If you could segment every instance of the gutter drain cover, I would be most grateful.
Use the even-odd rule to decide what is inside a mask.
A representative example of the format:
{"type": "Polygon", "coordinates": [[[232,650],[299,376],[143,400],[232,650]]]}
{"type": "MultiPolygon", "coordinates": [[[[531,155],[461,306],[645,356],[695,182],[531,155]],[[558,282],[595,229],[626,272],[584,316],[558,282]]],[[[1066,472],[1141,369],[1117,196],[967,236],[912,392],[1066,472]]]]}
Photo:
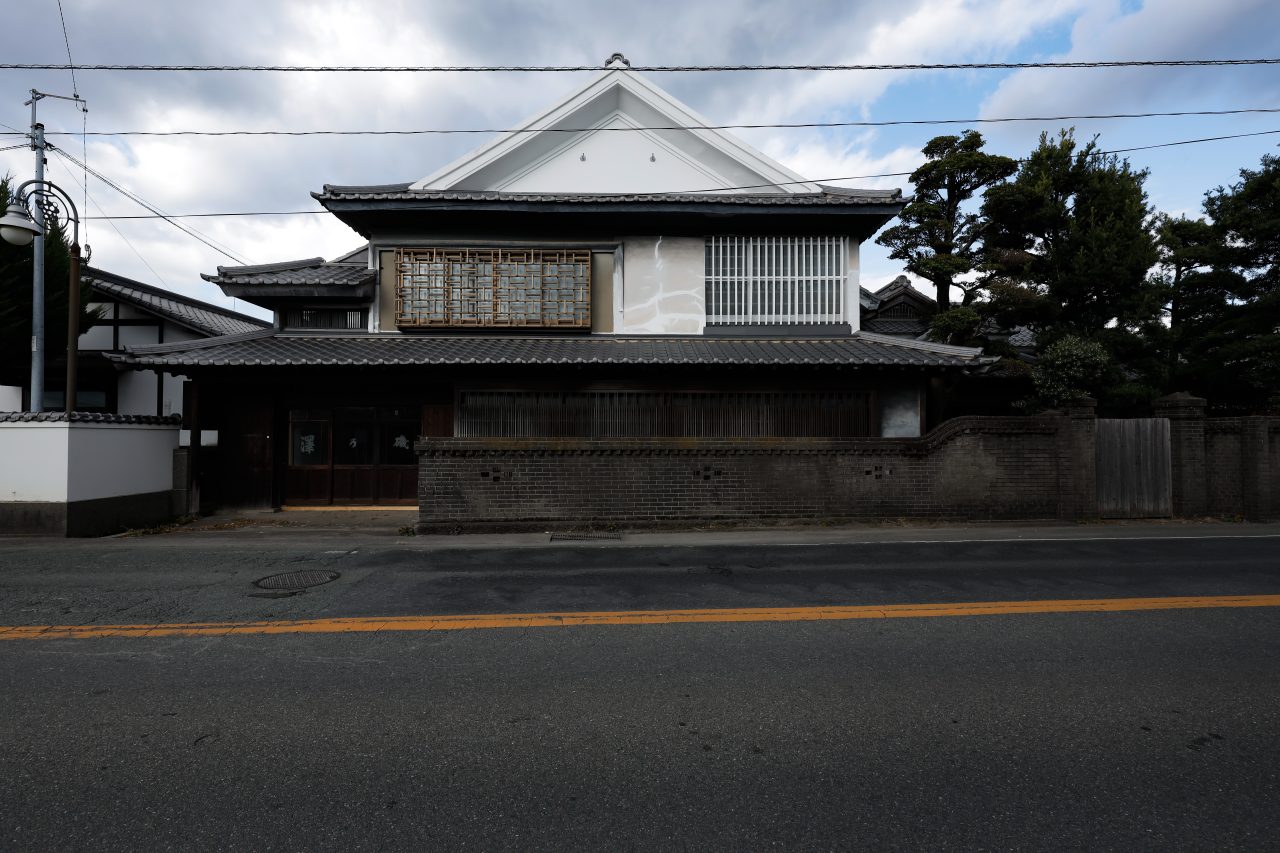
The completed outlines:
{"type": "Polygon", "coordinates": [[[341,577],[337,571],[313,570],[283,573],[265,577],[255,582],[256,586],[263,589],[278,590],[293,590],[316,586],[331,582],[341,577]]]}
{"type": "Polygon", "coordinates": [[[599,532],[567,532],[563,533],[552,533],[549,541],[606,541],[610,540],[617,541],[623,539],[623,535],[619,533],[599,532]]]}

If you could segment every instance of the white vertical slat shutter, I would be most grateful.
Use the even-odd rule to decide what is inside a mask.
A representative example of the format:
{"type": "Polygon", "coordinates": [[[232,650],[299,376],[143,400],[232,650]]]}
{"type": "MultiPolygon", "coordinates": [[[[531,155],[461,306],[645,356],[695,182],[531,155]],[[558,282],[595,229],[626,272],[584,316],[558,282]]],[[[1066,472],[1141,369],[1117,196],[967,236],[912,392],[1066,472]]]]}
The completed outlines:
{"type": "Polygon", "coordinates": [[[706,309],[708,324],[755,325],[786,324],[819,324],[844,322],[844,287],[847,274],[848,238],[842,236],[774,237],[712,236],[706,242],[706,309]]]}

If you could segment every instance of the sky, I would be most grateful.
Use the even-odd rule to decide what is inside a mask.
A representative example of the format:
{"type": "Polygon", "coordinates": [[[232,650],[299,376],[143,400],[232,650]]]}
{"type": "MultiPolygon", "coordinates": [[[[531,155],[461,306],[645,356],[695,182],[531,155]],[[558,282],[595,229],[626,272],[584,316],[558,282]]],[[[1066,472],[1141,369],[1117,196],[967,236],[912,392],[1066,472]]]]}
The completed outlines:
{"type": "MultiPolygon", "coordinates": [[[[56,0],[37,0],[8,7],[0,37],[0,63],[64,63],[69,42],[73,63],[336,65],[600,65],[617,50],[635,65],[825,64],[1064,61],[1280,57],[1280,5],[1273,0],[815,0],[650,0],[644,4],[606,0],[306,0],[227,0],[201,4],[154,0],[62,0],[66,42],[56,0]]],[[[371,184],[418,180],[490,139],[475,135],[375,137],[79,137],[80,131],[510,128],[585,84],[598,73],[163,73],[79,71],[74,86],[90,107],[84,116],[66,101],[42,99],[38,113],[53,143],[167,213],[320,210],[308,194],[326,184],[371,184]]],[[[717,124],[1040,116],[1280,107],[1280,66],[1063,70],[678,72],[650,74],[652,80],[717,124]]],[[[69,191],[82,209],[94,266],[261,317],[267,312],[224,295],[199,275],[236,262],[159,219],[94,220],[87,217],[146,214],[137,204],[53,153],[47,177],[69,191]]],[[[905,178],[847,179],[915,169],[931,136],[962,131],[956,126],[901,126],[877,128],[745,130],[737,135],[807,178],[848,186],[911,188],[905,178]]],[[[1130,163],[1147,171],[1151,206],[1172,215],[1198,215],[1205,191],[1234,181],[1280,143],[1280,134],[1131,152],[1130,163]]],[[[991,124],[981,127],[991,152],[1024,157],[1041,134],[1069,125],[1105,150],[1280,129],[1279,114],[991,124]]],[[[250,264],[345,254],[363,241],[328,213],[283,217],[235,217],[182,220],[250,264]]],[[[68,71],[0,70],[0,148],[20,143],[29,123],[28,90],[71,95],[73,82],[68,71]]],[[[862,248],[862,284],[875,289],[903,270],[870,240],[862,248]]],[[[34,175],[31,150],[0,151],[0,172],[24,181],[34,175]]]]}

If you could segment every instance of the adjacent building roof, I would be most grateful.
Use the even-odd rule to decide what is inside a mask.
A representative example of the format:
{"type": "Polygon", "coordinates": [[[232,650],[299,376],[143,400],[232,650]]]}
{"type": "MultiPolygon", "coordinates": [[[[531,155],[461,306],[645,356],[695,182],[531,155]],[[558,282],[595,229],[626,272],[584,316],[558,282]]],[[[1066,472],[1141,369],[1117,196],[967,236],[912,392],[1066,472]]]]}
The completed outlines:
{"type": "Polygon", "coordinates": [[[122,365],[143,368],[302,366],[621,365],[733,365],[967,367],[989,363],[978,349],[899,339],[863,332],[833,338],[729,338],[694,336],[656,336],[628,337],[600,335],[578,337],[533,335],[507,336],[471,335],[467,336],[336,334],[271,331],[177,344],[127,348],[126,352],[107,356],[122,365]]]}
{"type": "Polygon", "coordinates": [[[141,283],[122,276],[91,267],[85,267],[84,277],[96,292],[116,300],[133,305],[193,331],[209,336],[231,335],[262,330],[270,327],[271,323],[189,297],[141,283]]]}
{"type": "Polygon", "coordinates": [[[215,284],[264,285],[299,285],[308,286],[331,285],[348,285],[355,286],[371,280],[374,274],[365,261],[342,260],[328,263],[322,257],[250,266],[218,266],[216,275],[202,274],[202,278],[215,284]]]}

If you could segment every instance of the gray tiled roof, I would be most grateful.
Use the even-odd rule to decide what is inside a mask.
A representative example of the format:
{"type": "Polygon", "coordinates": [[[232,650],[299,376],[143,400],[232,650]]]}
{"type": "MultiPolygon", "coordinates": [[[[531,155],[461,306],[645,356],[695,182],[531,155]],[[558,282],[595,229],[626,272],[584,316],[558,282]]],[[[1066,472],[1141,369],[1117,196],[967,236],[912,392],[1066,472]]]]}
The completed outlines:
{"type": "Polygon", "coordinates": [[[928,322],[919,319],[887,318],[872,318],[864,321],[864,329],[869,332],[894,336],[898,335],[914,337],[920,335],[929,328],[928,322]]]}
{"type": "Polygon", "coordinates": [[[27,422],[62,422],[176,426],[181,424],[182,416],[177,414],[164,416],[78,412],[50,411],[48,412],[0,412],[0,423],[27,422]]]}
{"type": "Polygon", "coordinates": [[[451,190],[413,191],[408,183],[370,186],[342,186],[326,184],[321,192],[312,194],[318,201],[411,201],[415,200],[578,203],[642,203],[649,202],[701,204],[712,203],[746,205],[816,205],[831,206],[896,204],[902,201],[901,190],[851,189],[828,187],[817,193],[535,193],[451,190]]]}
{"type": "Polygon", "coordinates": [[[136,367],[261,366],[526,365],[859,365],[961,367],[987,363],[979,350],[895,338],[860,332],[849,336],[817,339],[724,338],[696,336],[502,336],[480,335],[345,334],[282,333],[273,331],[186,343],[131,348],[125,353],[107,357],[136,367]]]}
{"type": "Polygon", "coordinates": [[[216,275],[202,274],[202,278],[216,284],[268,285],[358,285],[372,278],[375,273],[363,262],[325,262],[321,257],[251,266],[218,266],[216,275]]]}
{"type": "Polygon", "coordinates": [[[84,275],[95,291],[103,295],[135,306],[204,335],[217,336],[257,331],[271,326],[269,322],[135,281],[128,278],[86,266],[84,275]]]}

